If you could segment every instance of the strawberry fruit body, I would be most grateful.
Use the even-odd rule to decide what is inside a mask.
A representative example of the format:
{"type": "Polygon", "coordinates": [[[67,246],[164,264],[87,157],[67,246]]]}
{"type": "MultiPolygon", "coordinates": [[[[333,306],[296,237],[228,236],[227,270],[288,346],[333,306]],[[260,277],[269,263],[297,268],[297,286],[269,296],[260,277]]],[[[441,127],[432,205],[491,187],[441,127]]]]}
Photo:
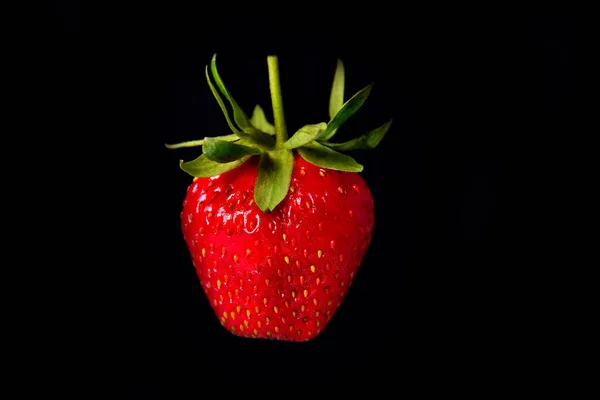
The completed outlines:
{"type": "Polygon", "coordinates": [[[233,170],[213,178],[198,178],[189,186],[181,215],[183,234],[204,291],[224,327],[236,335],[297,341],[305,341],[318,335],[325,327],[339,306],[352,282],[370,242],[374,223],[373,199],[365,182],[358,174],[324,169],[309,163],[296,154],[289,193],[271,213],[263,213],[253,200],[257,169],[256,161],[252,160],[233,170]]]}
{"type": "Polygon", "coordinates": [[[343,103],[344,65],[338,61],[330,102],[330,122],[303,126],[288,139],[284,122],[276,56],[270,56],[268,60],[275,124],[271,125],[258,105],[249,120],[227,91],[216,69],[215,56],[211,63],[211,71],[216,84],[215,89],[206,70],[207,80],[234,134],[168,146],[172,148],[202,145],[203,154],[193,161],[181,162],[181,168],[195,178],[187,190],[181,214],[181,225],[183,236],[204,292],[222,325],[234,335],[253,338],[306,341],[318,336],[328,324],[348,292],[371,241],[374,227],[374,202],[367,184],[359,174],[363,167],[353,159],[337,151],[376,147],[389,128],[391,121],[357,138],[344,143],[331,143],[331,139],[341,124],[359,108],[370,93],[370,85],[343,103]],[[231,119],[219,92],[229,101],[233,110],[235,125],[231,119]]]}

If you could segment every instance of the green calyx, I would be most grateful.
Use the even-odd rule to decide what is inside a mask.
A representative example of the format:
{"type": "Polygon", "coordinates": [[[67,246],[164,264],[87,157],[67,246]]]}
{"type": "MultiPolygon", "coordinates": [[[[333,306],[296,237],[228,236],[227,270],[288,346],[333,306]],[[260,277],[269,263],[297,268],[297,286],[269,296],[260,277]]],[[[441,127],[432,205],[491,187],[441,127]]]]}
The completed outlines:
{"type": "Polygon", "coordinates": [[[216,53],[204,71],[208,84],[224,115],[232,134],[221,136],[207,137],[201,140],[165,145],[169,149],[202,146],[202,154],[197,158],[188,162],[180,161],[180,168],[193,177],[212,177],[237,168],[253,156],[259,156],[258,171],[254,194],[254,201],[263,212],[271,212],[285,198],[289,189],[294,160],[293,151],[297,152],[306,161],[322,168],[350,172],[361,172],[364,168],[351,157],[339,151],[363,149],[373,149],[378,145],[391,126],[392,120],[358,137],[342,143],[336,143],[330,141],[344,122],[350,118],[364,103],[370,94],[373,84],[368,85],[344,102],[345,71],[342,61],[338,60],[331,90],[329,106],[330,121],[303,126],[288,138],[283,109],[277,56],[268,56],[267,61],[274,120],[274,125],[268,121],[262,108],[258,104],[249,119],[228,91],[216,68],[216,53]],[[229,104],[233,120],[227,107],[221,96],[225,98],[229,104]]]}

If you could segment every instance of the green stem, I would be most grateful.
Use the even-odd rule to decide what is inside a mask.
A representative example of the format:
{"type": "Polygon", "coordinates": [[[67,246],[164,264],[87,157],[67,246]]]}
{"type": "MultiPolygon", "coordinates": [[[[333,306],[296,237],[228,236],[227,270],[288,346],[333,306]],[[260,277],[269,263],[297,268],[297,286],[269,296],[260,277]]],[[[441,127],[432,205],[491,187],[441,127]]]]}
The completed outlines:
{"type": "Polygon", "coordinates": [[[277,56],[268,56],[267,59],[269,78],[270,90],[274,117],[276,136],[276,146],[280,147],[288,138],[284,115],[283,105],[281,91],[279,73],[278,59],[277,56]]]}

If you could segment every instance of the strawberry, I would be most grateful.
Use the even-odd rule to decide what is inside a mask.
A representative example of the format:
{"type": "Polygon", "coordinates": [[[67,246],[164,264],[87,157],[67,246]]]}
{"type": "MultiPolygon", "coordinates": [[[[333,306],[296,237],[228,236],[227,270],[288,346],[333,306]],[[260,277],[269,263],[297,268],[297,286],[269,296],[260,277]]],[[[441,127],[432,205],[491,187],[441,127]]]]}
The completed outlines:
{"type": "Polygon", "coordinates": [[[359,174],[363,166],[338,150],[369,149],[376,147],[390,127],[391,121],[359,137],[343,143],[335,143],[330,141],[342,124],[359,109],[369,95],[372,85],[366,87],[344,103],[344,65],[338,60],[330,100],[330,122],[304,126],[288,138],[285,124],[276,55],[267,57],[275,124],[268,123],[261,107],[257,105],[250,120],[228,92],[217,71],[215,54],[210,62],[210,71],[217,87],[211,81],[207,65],[206,76],[210,88],[222,109],[232,134],[166,146],[170,149],[202,145],[203,154],[194,160],[180,163],[181,169],[195,178],[187,190],[181,214],[183,236],[204,292],[222,325],[234,335],[254,338],[302,341],[313,339],[323,331],[347,294],[370,243],[374,227],[374,202],[368,186],[359,174]],[[220,95],[227,99],[233,111],[233,122],[220,95]]]}

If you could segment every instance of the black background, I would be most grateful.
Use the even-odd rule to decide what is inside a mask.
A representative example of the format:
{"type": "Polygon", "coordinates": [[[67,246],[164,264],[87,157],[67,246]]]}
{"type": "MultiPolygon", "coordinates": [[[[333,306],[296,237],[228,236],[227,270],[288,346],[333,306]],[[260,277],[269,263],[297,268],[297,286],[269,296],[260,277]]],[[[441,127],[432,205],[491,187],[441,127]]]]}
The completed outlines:
{"type": "MultiPolygon", "coordinates": [[[[70,41],[82,32],[99,50],[88,58],[95,73],[110,65],[114,90],[99,99],[112,99],[133,124],[107,133],[112,140],[135,138],[137,161],[143,155],[143,170],[136,170],[133,208],[143,207],[142,221],[133,235],[141,239],[125,265],[136,272],[128,291],[135,301],[127,322],[127,360],[139,394],[145,398],[174,398],[169,393],[182,387],[200,389],[222,380],[257,393],[279,382],[294,386],[301,393],[327,383],[344,386],[351,382],[414,383],[413,377],[441,385],[440,378],[456,377],[460,380],[495,378],[505,370],[517,371],[537,357],[536,324],[546,313],[522,294],[523,285],[539,269],[531,250],[536,247],[539,209],[531,197],[548,177],[539,173],[534,144],[567,131],[573,115],[571,101],[574,82],[574,21],[568,17],[528,14],[520,16],[459,10],[414,14],[386,7],[361,9],[343,17],[317,12],[310,20],[292,6],[268,18],[255,12],[233,14],[229,23],[216,22],[220,11],[181,6],[141,7],[125,15],[109,9],[121,37],[105,42],[104,19],[73,3],[61,2],[57,8],[57,26],[70,41]],[[353,154],[365,167],[364,175],[376,202],[376,229],[373,241],[350,293],[327,329],[315,340],[302,344],[243,339],[228,334],[218,323],[200,287],[180,233],[179,214],[189,177],[178,169],[178,160],[194,158],[197,150],[167,150],[162,144],[228,133],[226,123],[206,83],[203,69],[215,52],[219,54],[219,70],[231,93],[248,113],[259,102],[271,120],[266,55],[278,53],[286,118],[290,132],[307,123],[326,121],[329,90],[337,57],[345,61],[347,97],[373,81],[371,97],[338,135],[350,138],[393,118],[393,126],[378,149],[353,154]]],[[[101,79],[91,86],[102,91],[101,79]]]]}

